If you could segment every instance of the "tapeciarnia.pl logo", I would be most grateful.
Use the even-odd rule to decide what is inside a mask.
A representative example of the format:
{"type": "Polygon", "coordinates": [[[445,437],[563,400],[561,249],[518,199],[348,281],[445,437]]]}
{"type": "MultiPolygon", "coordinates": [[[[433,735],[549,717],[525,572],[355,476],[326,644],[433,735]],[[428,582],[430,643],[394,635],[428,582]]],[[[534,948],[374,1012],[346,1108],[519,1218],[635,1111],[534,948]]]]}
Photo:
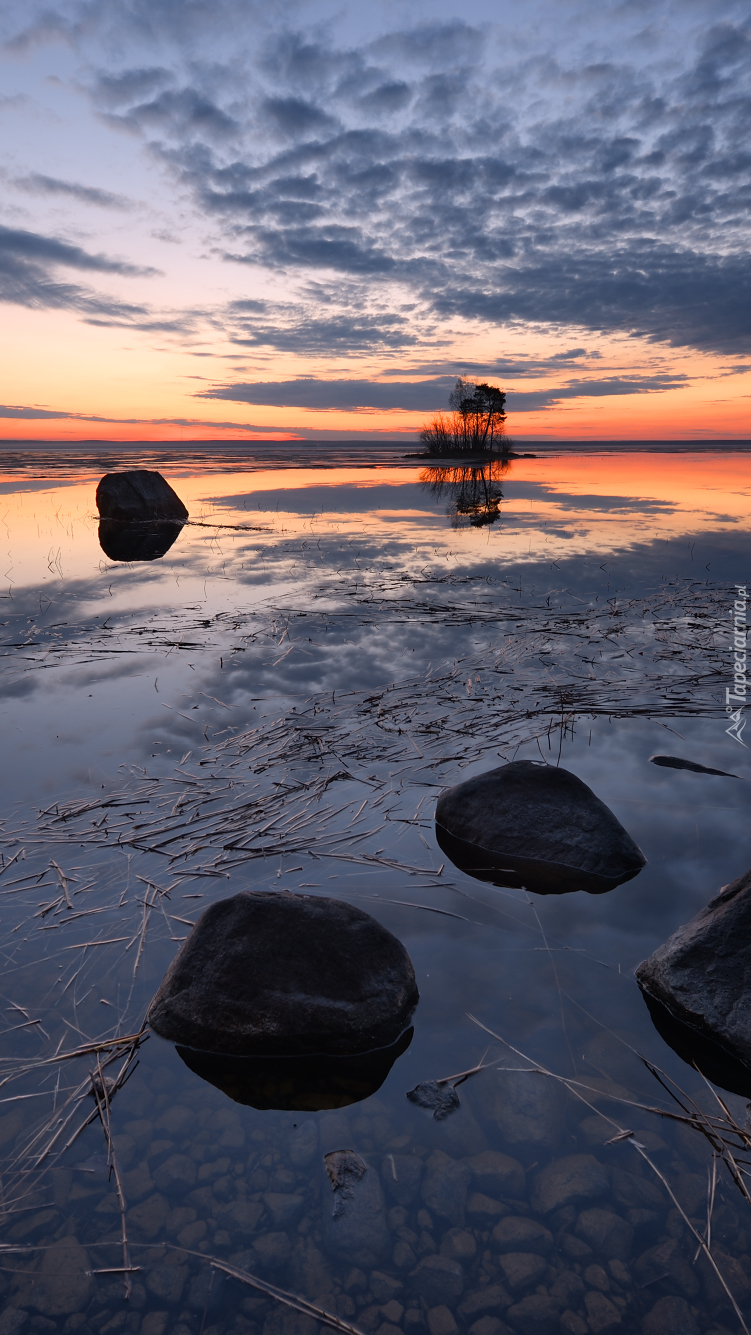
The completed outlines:
{"type": "Polygon", "coordinates": [[[745,747],[742,737],[746,722],[743,712],[747,701],[747,606],[748,598],[746,586],[736,585],[736,597],[730,614],[733,620],[732,646],[734,653],[734,666],[733,689],[726,688],[726,712],[732,721],[726,732],[731,737],[745,747]]]}

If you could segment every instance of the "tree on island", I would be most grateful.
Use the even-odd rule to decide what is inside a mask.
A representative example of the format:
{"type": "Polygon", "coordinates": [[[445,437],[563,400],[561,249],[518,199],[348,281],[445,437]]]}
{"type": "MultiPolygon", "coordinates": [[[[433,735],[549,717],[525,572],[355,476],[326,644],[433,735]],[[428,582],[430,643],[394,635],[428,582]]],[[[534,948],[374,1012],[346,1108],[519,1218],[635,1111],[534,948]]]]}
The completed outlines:
{"type": "Polygon", "coordinates": [[[431,455],[463,452],[480,453],[497,449],[502,452],[505,447],[505,392],[484,382],[478,383],[467,378],[459,377],[449,397],[450,413],[439,412],[420,430],[420,439],[431,455]]]}

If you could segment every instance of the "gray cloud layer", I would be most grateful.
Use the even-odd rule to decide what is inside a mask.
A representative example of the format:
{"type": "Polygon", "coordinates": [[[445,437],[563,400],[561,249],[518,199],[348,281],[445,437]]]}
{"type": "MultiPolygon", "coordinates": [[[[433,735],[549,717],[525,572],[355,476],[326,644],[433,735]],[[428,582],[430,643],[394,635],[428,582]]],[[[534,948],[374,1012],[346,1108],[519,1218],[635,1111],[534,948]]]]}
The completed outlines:
{"type": "Polygon", "coordinates": [[[32,194],[53,196],[58,195],[74,199],[78,202],[111,209],[128,210],[133,206],[127,198],[99,188],[84,185],[80,183],[68,181],[38,173],[33,173],[27,176],[19,178],[13,183],[18,187],[32,194]]]}
{"type": "Polygon", "coordinates": [[[135,266],[127,262],[102,255],[90,254],[79,247],[52,237],[47,237],[33,232],[0,226],[0,254],[7,262],[12,259],[19,264],[55,264],[82,270],[131,276],[152,276],[157,272],[153,269],[135,266]]]}
{"type": "Polygon", "coordinates": [[[98,416],[91,414],[24,406],[0,405],[0,419],[29,421],[34,420],[64,419],[86,423],[103,423],[115,425],[146,425],[159,426],[168,425],[180,427],[204,427],[209,434],[216,429],[229,429],[243,431],[262,431],[271,434],[285,429],[224,420],[214,421],[192,418],[142,418],[128,419],[98,416]]]}
{"type": "Polygon", "coordinates": [[[144,306],[130,304],[92,292],[76,284],[60,281],[55,274],[58,267],[100,274],[111,274],[128,277],[152,277],[157,271],[99,254],[92,254],[77,246],[58,239],[21,229],[0,226],[0,300],[36,309],[67,309],[79,312],[91,323],[121,322],[131,327],[160,327],[149,320],[149,313],[144,306]]]}
{"type": "MultiPolygon", "coordinates": [[[[326,380],[308,377],[282,382],[235,383],[199,392],[195,397],[278,407],[291,407],[318,410],[396,409],[429,412],[447,408],[449,394],[455,383],[455,376],[449,375],[422,381],[402,382],[346,379],[326,380]]],[[[550,390],[515,392],[509,393],[508,408],[514,412],[536,411],[565,399],[651,393],[680,387],[687,380],[686,376],[651,376],[572,380],[562,387],[550,390]]]]}
{"type": "Polygon", "coordinates": [[[446,407],[449,392],[455,381],[455,376],[418,382],[376,382],[365,380],[321,380],[313,378],[302,378],[284,382],[261,382],[246,384],[232,384],[199,393],[196,397],[271,406],[330,410],[337,409],[348,410],[361,408],[430,411],[446,407]]]}
{"type": "MultiPolygon", "coordinates": [[[[229,334],[240,344],[317,354],[402,347],[458,318],[508,325],[517,322],[639,335],[649,340],[734,354],[751,348],[751,266],[748,253],[748,213],[751,202],[751,31],[731,0],[673,8],[664,0],[648,6],[531,3],[528,19],[474,5],[497,21],[472,23],[450,18],[397,31],[366,31],[337,43],[339,23],[302,25],[298,9],[222,3],[135,0],[119,8],[112,0],[71,1],[55,9],[43,5],[10,36],[18,52],[44,40],[63,40],[92,54],[91,102],[103,123],[143,135],[152,153],[190,195],[219,254],[251,275],[256,266],[288,274],[286,305],[236,301],[226,311],[229,334]],[[301,294],[297,305],[288,298],[296,280],[301,294]]],[[[16,250],[22,264],[41,262],[16,250]]]]}
{"type": "MultiPolygon", "coordinates": [[[[547,54],[503,71],[504,90],[498,88],[500,51],[484,32],[456,22],[391,35],[360,49],[343,50],[290,33],[267,45],[259,69],[262,91],[231,115],[222,109],[216,80],[165,90],[120,112],[139,126],[192,193],[201,211],[223,229],[228,260],[313,275],[334,302],[338,274],[365,293],[395,285],[413,292],[426,310],[443,320],[458,316],[499,324],[521,321],[639,334],[679,346],[735,352],[751,347],[751,274],[747,246],[751,117],[751,37],[743,26],[726,22],[704,30],[683,70],[654,69],[617,58],[567,67],[547,54]],[[207,130],[199,130],[194,109],[200,103],[207,130]]],[[[247,311],[245,339],[295,348],[300,327],[247,311]]],[[[337,320],[362,331],[363,299],[358,315],[340,306],[337,320]]]]}

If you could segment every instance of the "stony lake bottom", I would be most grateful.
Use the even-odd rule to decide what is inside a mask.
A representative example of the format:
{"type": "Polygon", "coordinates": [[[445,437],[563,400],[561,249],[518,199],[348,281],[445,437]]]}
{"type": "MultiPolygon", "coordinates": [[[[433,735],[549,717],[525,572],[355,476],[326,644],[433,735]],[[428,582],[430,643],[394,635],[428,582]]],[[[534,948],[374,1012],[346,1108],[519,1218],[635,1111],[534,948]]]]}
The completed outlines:
{"type": "Polygon", "coordinates": [[[405,447],[197,446],[3,449],[0,709],[4,750],[0,836],[2,1257],[0,1335],[315,1335],[323,1318],[370,1335],[583,1335],[605,1331],[659,1335],[719,1335],[751,1325],[751,1204],[742,1192],[746,1098],[714,1089],[658,1036],[633,976],[636,965],[748,865],[748,751],[725,732],[733,589],[748,582],[751,455],[742,451],[541,453],[471,475],[406,456],[405,447]],[[247,888],[336,896],[368,910],[407,946],[421,991],[411,1041],[388,1070],[331,1085],[325,1109],[320,1072],[269,1066],[252,1076],[252,1107],[192,1070],[174,1047],[143,1027],[148,1005],[179,945],[208,903],[247,888]],[[649,860],[638,877],[606,895],[541,896],[480,883],[445,862],[436,842],[432,811],[442,788],[515,758],[565,766],[590,785],[629,831],[649,860]],[[191,519],[157,560],[111,560],[100,545],[94,494],[99,477],[114,467],[158,467],[185,501],[191,519]],[[416,1086],[481,1066],[455,1089],[460,1106],[443,1119],[405,1097],[416,1086]],[[324,1155],[346,1149],[361,1157],[367,1191],[338,1201],[324,1155]],[[732,779],[650,765],[656,752],[737,774],[732,779]],[[727,1128],[735,1125],[737,1170],[729,1171],[727,1128]]]}

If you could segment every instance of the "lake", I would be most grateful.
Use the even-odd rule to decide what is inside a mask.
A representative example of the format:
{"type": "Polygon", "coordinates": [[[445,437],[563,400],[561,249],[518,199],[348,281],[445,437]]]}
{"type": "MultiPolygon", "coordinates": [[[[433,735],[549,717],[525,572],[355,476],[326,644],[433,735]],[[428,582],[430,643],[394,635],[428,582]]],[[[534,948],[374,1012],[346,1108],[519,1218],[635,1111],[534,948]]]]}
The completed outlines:
{"type": "Polygon", "coordinates": [[[0,487],[2,711],[0,922],[4,965],[0,1127],[4,1211],[0,1335],[225,1335],[317,1335],[320,1310],[367,1335],[585,1335],[602,1331],[717,1335],[751,1321],[751,1209],[718,1148],[732,1122],[743,1161],[747,1096],[712,1086],[657,1033],[633,974],[637,965],[748,865],[748,752],[728,730],[724,691],[732,685],[731,615],[736,586],[748,585],[751,455],[743,450],[541,450],[473,472],[408,455],[406,446],[191,445],[4,447],[0,487]],[[147,1008],[171,960],[206,906],[246,889],[336,897],[368,912],[407,947],[420,993],[411,1042],[348,1079],[322,1065],[193,1070],[172,1044],[143,1027],[147,1008]],[[641,874],[606,894],[543,895],[480,881],[453,866],[435,841],[434,804],[442,789],[517,759],[571,770],[610,808],[648,859],[641,874]],[[94,491],[105,471],[157,467],[184,500],[191,518],[180,531],[127,541],[99,529],[94,491]],[[453,1111],[421,1106],[407,1092],[485,1066],[456,1086],[453,1111]],[[327,1153],[358,1155],[362,1182],[340,1198],[327,1153]],[[737,778],[650,764],[654,754],[682,758],[737,778]]]}

